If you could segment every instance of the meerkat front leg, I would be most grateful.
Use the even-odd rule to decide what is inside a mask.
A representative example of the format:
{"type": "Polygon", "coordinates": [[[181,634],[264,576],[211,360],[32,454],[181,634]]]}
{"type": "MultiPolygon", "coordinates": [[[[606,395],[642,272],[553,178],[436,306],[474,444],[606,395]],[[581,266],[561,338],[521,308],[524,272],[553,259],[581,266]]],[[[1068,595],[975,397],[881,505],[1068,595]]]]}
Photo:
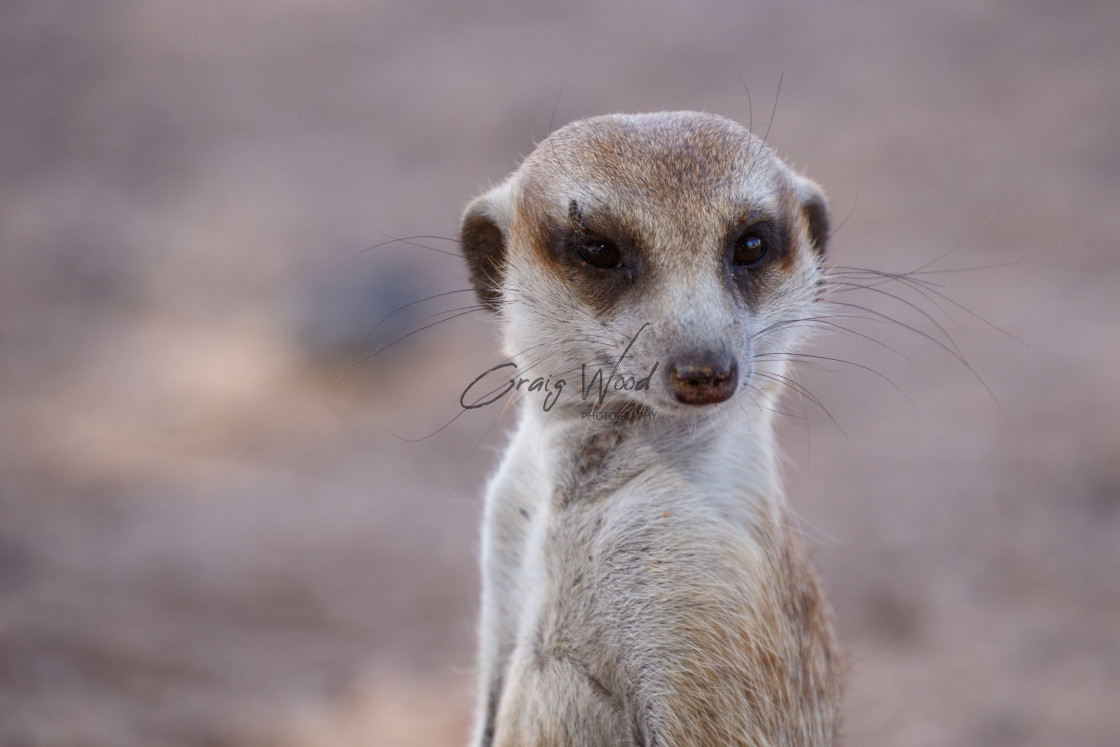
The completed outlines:
{"type": "Polygon", "coordinates": [[[534,447],[532,434],[523,428],[517,432],[500,468],[486,491],[482,537],[482,591],[479,623],[478,694],[479,699],[473,747],[489,747],[493,738],[495,720],[526,599],[525,566],[526,549],[534,520],[541,514],[532,497],[545,492],[536,486],[540,478],[532,467],[538,460],[526,458],[534,447]]]}

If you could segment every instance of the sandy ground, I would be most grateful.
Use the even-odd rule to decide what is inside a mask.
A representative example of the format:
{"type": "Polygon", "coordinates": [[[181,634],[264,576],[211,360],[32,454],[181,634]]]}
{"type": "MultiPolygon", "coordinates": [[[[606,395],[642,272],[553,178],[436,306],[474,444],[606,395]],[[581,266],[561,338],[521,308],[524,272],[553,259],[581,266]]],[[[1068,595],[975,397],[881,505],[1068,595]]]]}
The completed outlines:
{"type": "Polygon", "coordinates": [[[783,431],[791,499],[809,535],[852,662],[845,702],[847,745],[1116,745],[1120,728],[1120,151],[1120,7],[1111,2],[805,3],[362,3],[356,2],[78,3],[0,2],[0,668],[0,745],[138,745],[458,745],[469,729],[478,496],[509,421],[481,411],[453,420],[463,385],[499,358],[490,321],[475,313],[423,331],[370,358],[379,346],[466,302],[453,296],[408,308],[374,330],[378,318],[413,299],[466,287],[458,259],[403,243],[362,251],[392,235],[452,236],[465,201],[510,170],[551,127],[591,113],[679,108],[713,110],[753,125],[828,190],[837,222],[833,262],[890,271],[936,270],[929,292],[893,286],[911,305],[868,290],[859,301],[920,331],[873,321],[860,329],[885,345],[837,334],[814,349],[870,367],[801,372],[803,383],[829,410],[791,399],[783,431]]]}

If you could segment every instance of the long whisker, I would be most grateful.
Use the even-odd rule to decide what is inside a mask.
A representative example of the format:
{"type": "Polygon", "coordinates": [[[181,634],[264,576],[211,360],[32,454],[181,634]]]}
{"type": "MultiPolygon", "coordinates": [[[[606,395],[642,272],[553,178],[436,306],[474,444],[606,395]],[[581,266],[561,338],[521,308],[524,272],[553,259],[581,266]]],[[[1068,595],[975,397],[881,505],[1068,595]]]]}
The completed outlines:
{"type": "MultiPolygon", "coordinates": [[[[1017,263],[1002,263],[992,265],[944,270],[931,270],[914,273],[897,274],[879,272],[863,268],[850,268],[839,275],[844,276],[853,276],[859,273],[883,278],[883,283],[895,281],[914,289],[940,308],[928,295],[913,285],[921,285],[925,291],[937,297],[994,330],[1015,341],[1028,347],[1034,346],[980,315],[939,290],[943,285],[912,277],[916,274],[946,274],[1003,268],[1017,265],[1017,263]]],[[[940,309],[948,316],[944,309],[940,309]]]]}
{"type": "Polygon", "coordinates": [[[772,127],[778,106],[782,84],[784,77],[784,73],[780,73],[779,77],[779,81],[770,118],[765,133],[762,138],[763,142],[767,142],[770,131],[772,127]]]}
{"type": "Polygon", "coordinates": [[[782,375],[764,371],[755,371],[755,376],[771,380],[787,387],[815,405],[823,412],[836,427],[848,442],[855,448],[855,444],[840,424],[824,404],[806,388],[794,379],[782,375]]]}
{"type": "Polygon", "coordinates": [[[361,250],[362,254],[376,249],[396,243],[402,243],[460,259],[463,259],[463,255],[418,243],[418,239],[433,239],[447,241],[455,243],[461,243],[458,239],[436,235],[420,235],[401,237],[396,237],[380,229],[375,229],[391,238],[383,242],[376,243],[361,250]]]}
{"type": "Polygon", "coordinates": [[[775,358],[781,360],[788,360],[795,363],[802,362],[802,359],[811,360],[817,360],[843,364],[866,371],[884,380],[903,396],[911,406],[916,408],[908,395],[890,378],[878,371],[868,366],[844,359],[833,357],[799,353],[762,353],[755,356],[756,359],[762,359],[775,358]]]}
{"type": "MultiPolygon", "coordinates": [[[[917,367],[917,363],[897,349],[876,338],[833,321],[835,319],[845,319],[860,320],[880,324],[888,324],[894,321],[889,318],[883,319],[868,318],[862,315],[846,315],[826,317],[813,317],[801,319],[786,320],[766,328],[763,332],[771,333],[782,326],[789,325],[803,324],[810,327],[816,325],[841,332],[843,334],[861,338],[896,355],[917,367]]],[[[766,336],[759,332],[752,336],[752,340],[761,339],[766,336]]]]}
{"type": "MultiPolygon", "coordinates": [[[[959,359],[964,355],[947,330],[928,312],[916,304],[890,292],[874,287],[863,286],[856,284],[842,282],[838,284],[842,287],[858,288],[870,291],[899,302],[914,310],[923,317],[939,331],[946,341],[944,347],[952,350],[959,359]]],[[[868,308],[831,300],[829,301],[836,305],[846,305],[870,312],[868,308]]],[[[904,324],[896,319],[890,319],[897,324],[904,324]]],[[[936,339],[931,336],[927,335],[931,339],[936,339]]],[[[872,312],[877,314],[880,312],[872,312]]]]}
{"type": "Polygon", "coordinates": [[[447,317],[422,326],[395,339],[379,347],[371,353],[360,360],[359,363],[363,364],[368,362],[388,349],[408,338],[423,331],[443,323],[468,314],[483,311],[489,311],[488,307],[481,304],[477,305],[450,310],[456,312],[447,317]]]}
{"type": "Polygon", "coordinates": [[[985,390],[1006,421],[1006,414],[996,395],[959,350],[947,345],[933,336],[911,325],[888,316],[882,313],[860,305],[833,300],[829,302],[834,305],[848,307],[863,311],[875,317],[895,324],[929,341],[955,358],[985,390]]]}

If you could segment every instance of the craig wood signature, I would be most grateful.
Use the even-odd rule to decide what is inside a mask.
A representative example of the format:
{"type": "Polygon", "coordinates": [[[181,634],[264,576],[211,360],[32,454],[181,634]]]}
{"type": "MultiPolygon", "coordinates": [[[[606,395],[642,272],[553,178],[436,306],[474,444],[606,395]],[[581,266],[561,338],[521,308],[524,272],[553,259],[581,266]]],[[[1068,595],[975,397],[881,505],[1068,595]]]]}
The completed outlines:
{"type": "MultiPolygon", "coordinates": [[[[477,409],[496,402],[512,391],[520,391],[524,386],[528,392],[544,392],[543,411],[549,412],[560,397],[567,382],[563,377],[553,379],[552,375],[531,378],[523,377],[509,378],[492,397],[491,390],[482,395],[490,399],[468,403],[468,397],[473,388],[496,372],[512,367],[516,369],[515,362],[505,362],[485,371],[469,384],[460,397],[460,404],[465,409],[477,409]]],[[[597,391],[597,402],[601,406],[610,390],[646,391],[659,364],[655,362],[645,377],[627,376],[618,372],[627,354],[642,331],[649,326],[648,321],[635,333],[604,380],[604,370],[599,366],[588,380],[586,364],[581,364],[581,398],[586,401],[594,387],[597,391]]]]}

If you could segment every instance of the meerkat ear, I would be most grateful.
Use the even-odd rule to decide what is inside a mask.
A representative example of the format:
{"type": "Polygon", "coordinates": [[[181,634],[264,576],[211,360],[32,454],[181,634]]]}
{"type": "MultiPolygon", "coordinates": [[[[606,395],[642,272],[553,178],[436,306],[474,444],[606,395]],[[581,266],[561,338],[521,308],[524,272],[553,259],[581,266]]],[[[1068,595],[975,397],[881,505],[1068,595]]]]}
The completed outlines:
{"type": "Polygon", "coordinates": [[[501,282],[505,264],[509,233],[510,198],[512,193],[511,182],[507,180],[471,202],[466,209],[462,218],[460,231],[461,247],[469,269],[471,281],[481,302],[491,310],[497,311],[501,300],[501,282]]]}
{"type": "Polygon", "coordinates": [[[821,187],[811,180],[799,175],[796,179],[796,191],[808,228],[809,236],[815,250],[819,255],[824,256],[827,250],[830,228],[830,222],[827,201],[821,187]]]}

